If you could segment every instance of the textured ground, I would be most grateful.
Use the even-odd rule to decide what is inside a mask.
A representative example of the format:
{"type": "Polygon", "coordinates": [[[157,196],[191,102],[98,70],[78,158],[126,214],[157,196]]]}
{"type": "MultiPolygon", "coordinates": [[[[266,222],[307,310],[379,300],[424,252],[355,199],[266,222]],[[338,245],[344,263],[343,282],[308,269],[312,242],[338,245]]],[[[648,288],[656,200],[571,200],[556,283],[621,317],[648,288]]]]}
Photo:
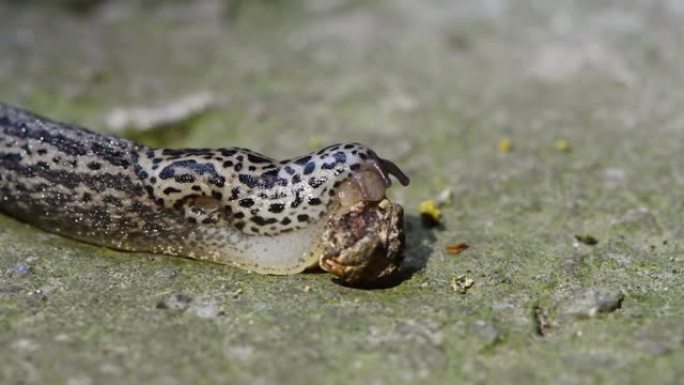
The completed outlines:
{"type": "Polygon", "coordinates": [[[113,111],[122,108],[165,106],[207,94],[214,106],[193,117],[144,132],[128,129],[125,134],[152,144],[176,146],[244,146],[278,157],[294,156],[329,142],[358,140],[399,163],[413,179],[410,188],[395,187],[390,195],[407,207],[409,269],[399,282],[372,291],[341,287],[323,273],[284,277],[258,276],[227,267],[175,258],[117,252],[66,240],[0,215],[0,384],[142,384],[231,383],[239,384],[562,383],[568,384],[681,383],[684,373],[684,199],[684,75],[684,5],[679,1],[504,1],[320,1],[31,1],[0,2],[0,99],[101,131],[114,130],[113,111]],[[453,205],[444,209],[444,228],[425,229],[418,218],[417,205],[447,189],[454,190],[453,205]],[[472,247],[459,255],[446,255],[444,246],[465,241],[472,247]],[[451,286],[463,274],[475,283],[464,295],[451,286]],[[591,246],[574,239],[576,234],[590,234],[600,242],[591,246]],[[510,151],[497,146],[504,137],[511,141],[510,151]]]}

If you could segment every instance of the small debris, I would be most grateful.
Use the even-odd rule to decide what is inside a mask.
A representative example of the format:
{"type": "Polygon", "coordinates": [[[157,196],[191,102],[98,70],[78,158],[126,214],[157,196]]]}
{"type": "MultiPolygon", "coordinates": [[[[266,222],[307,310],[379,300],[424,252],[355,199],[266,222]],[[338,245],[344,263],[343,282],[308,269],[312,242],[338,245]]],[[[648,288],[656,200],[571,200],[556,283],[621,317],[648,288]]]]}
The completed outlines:
{"type": "Polygon", "coordinates": [[[579,234],[574,236],[577,241],[586,245],[593,246],[598,244],[599,240],[593,236],[588,234],[579,234]]]}
{"type": "Polygon", "coordinates": [[[305,285],[302,290],[304,293],[308,293],[312,290],[311,286],[307,285],[305,285]]]}
{"type": "Polygon", "coordinates": [[[179,310],[183,311],[187,309],[192,301],[192,297],[188,295],[180,293],[176,293],[166,297],[162,299],[157,303],[156,308],[166,310],[179,310]]]}
{"type": "Polygon", "coordinates": [[[564,152],[569,152],[572,148],[571,144],[569,140],[562,138],[558,138],[554,143],[554,147],[555,147],[557,151],[564,152]]]}
{"type": "Polygon", "coordinates": [[[10,347],[16,350],[25,351],[34,351],[39,349],[40,345],[34,341],[30,339],[29,339],[21,338],[23,339],[18,339],[11,343],[10,347]]]}
{"type": "Polygon", "coordinates": [[[621,291],[617,291],[602,289],[591,288],[577,292],[568,298],[559,305],[559,314],[564,318],[577,318],[581,319],[594,318],[602,313],[609,313],[621,308],[622,303],[624,299],[624,295],[621,291]]]}
{"type": "Polygon", "coordinates": [[[465,275],[460,275],[452,279],[450,285],[453,290],[458,292],[461,294],[466,294],[469,289],[475,284],[474,280],[470,278],[465,275]]]}
{"type": "Polygon", "coordinates": [[[128,129],[134,129],[140,131],[148,131],[157,128],[170,126],[179,124],[207,111],[218,104],[215,96],[208,92],[195,93],[162,106],[154,107],[122,108],[118,108],[110,112],[105,118],[105,122],[112,131],[119,132],[128,129]]]}
{"type": "Polygon", "coordinates": [[[501,138],[498,142],[497,147],[499,152],[503,153],[507,153],[511,152],[513,148],[512,143],[512,141],[508,138],[501,138]]]}
{"type": "Polygon", "coordinates": [[[441,211],[433,200],[426,200],[421,202],[418,208],[423,222],[426,226],[434,227],[439,225],[441,222],[441,211]]]}
{"type": "Polygon", "coordinates": [[[543,337],[547,335],[553,328],[557,326],[555,322],[552,321],[545,309],[539,306],[533,306],[533,317],[535,329],[536,334],[543,337]]]}
{"type": "Polygon", "coordinates": [[[453,201],[453,192],[451,189],[447,188],[447,189],[442,190],[438,195],[436,199],[436,203],[439,208],[448,207],[452,205],[453,201]]]}
{"type": "Polygon", "coordinates": [[[232,297],[234,298],[238,298],[243,292],[243,290],[242,288],[238,288],[232,293],[232,297]]]}
{"type": "Polygon", "coordinates": [[[32,271],[32,269],[30,265],[22,263],[19,263],[14,266],[8,269],[8,273],[12,275],[23,276],[30,274],[32,271]]]}
{"type": "Polygon", "coordinates": [[[192,302],[187,310],[189,314],[192,314],[200,318],[205,319],[212,319],[217,317],[221,315],[221,313],[225,313],[215,298],[207,297],[200,297],[192,302]]]}
{"type": "Polygon", "coordinates": [[[626,181],[626,175],[624,169],[615,167],[610,167],[612,168],[607,168],[603,170],[602,175],[603,180],[605,184],[609,187],[614,188],[624,185],[626,181]]]}
{"type": "Polygon", "coordinates": [[[460,253],[464,251],[469,248],[469,245],[465,243],[461,242],[453,245],[450,245],[446,247],[446,251],[448,254],[455,255],[460,253]]]}

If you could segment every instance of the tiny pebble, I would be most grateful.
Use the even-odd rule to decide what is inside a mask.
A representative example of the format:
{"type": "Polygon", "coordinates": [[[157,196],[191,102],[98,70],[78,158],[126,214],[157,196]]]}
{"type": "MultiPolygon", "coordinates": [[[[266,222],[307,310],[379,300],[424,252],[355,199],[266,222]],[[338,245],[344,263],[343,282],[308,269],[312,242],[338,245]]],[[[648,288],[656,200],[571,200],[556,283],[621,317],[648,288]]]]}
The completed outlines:
{"type": "Polygon", "coordinates": [[[593,236],[588,234],[577,234],[579,235],[575,235],[575,239],[581,243],[592,246],[599,244],[599,240],[593,236]]]}
{"type": "Polygon", "coordinates": [[[618,290],[612,290],[592,288],[588,288],[574,293],[561,302],[559,306],[559,314],[564,318],[594,318],[602,313],[609,313],[621,308],[624,298],[624,294],[618,290]]]}
{"type": "Polygon", "coordinates": [[[572,147],[570,141],[566,139],[562,138],[560,138],[555,141],[554,146],[558,151],[562,152],[566,152],[570,151],[572,147]]]}
{"type": "Polygon", "coordinates": [[[157,303],[156,308],[159,309],[182,310],[186,310],[189,306],[192,301],[192,297],[188,295],[180,293],[176,293],[168,296],[162,299],[157,303]]]}
{"type": "Polygon", "coordinates": [[[453,290],[458,292],[461,294],[466,294],[469,289],[475,284],[474,280],[470,278],[465,275],[459,275],[459,276],[452,278],[450,285],[453,290]]]}

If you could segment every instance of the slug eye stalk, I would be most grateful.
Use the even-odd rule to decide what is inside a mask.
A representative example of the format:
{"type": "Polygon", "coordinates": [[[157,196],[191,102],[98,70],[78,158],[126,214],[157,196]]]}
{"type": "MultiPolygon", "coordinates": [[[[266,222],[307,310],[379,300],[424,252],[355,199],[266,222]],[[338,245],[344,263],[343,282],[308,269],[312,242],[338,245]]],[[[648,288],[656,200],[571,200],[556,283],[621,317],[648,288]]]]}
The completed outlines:
{"type": "Polygon", "coordinates": [[[408,186],[410,182],[409,178],[396,164],[391,161],[382,158],[378,158],[379,162],[378,166],[379,170],[385,177],[388,181],[388,188],[391,182],[387,176],[390,175],[394,176],[400,183],[403,186],[408,186]]]}

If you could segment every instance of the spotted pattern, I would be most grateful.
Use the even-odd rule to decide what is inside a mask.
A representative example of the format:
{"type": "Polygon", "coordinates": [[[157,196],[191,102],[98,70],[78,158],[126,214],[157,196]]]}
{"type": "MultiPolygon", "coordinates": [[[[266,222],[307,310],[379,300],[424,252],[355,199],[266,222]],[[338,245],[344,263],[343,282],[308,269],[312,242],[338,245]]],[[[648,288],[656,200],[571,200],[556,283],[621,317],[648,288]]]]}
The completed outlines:
{"type": "Polygon", "coordinates": [[[377,158],[366,146],[355,143],[333,145],[307,155],[280,161],[243,148],[205,149],[154,149],[119,138],[106,136],[68,124],[56,122],[11,106],[0,104],[0,210],[42,228],[88,242],[129,250],[145,250],[196,257],[201,254],[207,259],[221,260],[227,248],[236,253],[255,247],[250,236],[271,237],[317,226],[334,202],[337,188],[365,163],[377,158]]]}
{"type": "Polygon", "coordinates": [[[277,161],[255,152],[243,148],[178,150],[160,149],[133,153],[138,178],[143,182],[149,196],[164,208],[181,210],[186,218],[202,223],[215,221],[215,212],[221,212],[235,228],[247,234],[275,235],[292,230],[303,228],[325,215],[338,185],[352,174],[369,155],[369,150],[360,144],[331,145],[315,153],[282,161],[277,161]],[[212,211],[197,210],[193,201],[212,199],[216,201],[212,211]]]}

